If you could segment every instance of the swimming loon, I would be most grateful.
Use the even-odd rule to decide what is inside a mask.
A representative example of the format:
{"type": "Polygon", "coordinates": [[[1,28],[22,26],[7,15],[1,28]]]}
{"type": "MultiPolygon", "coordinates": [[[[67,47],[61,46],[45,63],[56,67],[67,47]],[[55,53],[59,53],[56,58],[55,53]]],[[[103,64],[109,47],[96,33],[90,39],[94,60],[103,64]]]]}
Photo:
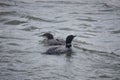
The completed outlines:
{"type": "Polygon", "coordinates": [[[49,33],[46,33],[41,36],[48,38],[44,40],[44,43],[47,45],[65,45],[65,40],[61,39],[54,39],[53,35],[49,33]]]}
{"type": "Polygon", "coordinates": [[[75,36],[73,35],[68,35],[66,39],[66,44],[63,46],[50,48],[44,53],[47,54],[51,54],[49,55],[56,54],[57,55],[62,54],[68,52],[72,50],[71,47],[72,47],[71,43],[75,36]]]}

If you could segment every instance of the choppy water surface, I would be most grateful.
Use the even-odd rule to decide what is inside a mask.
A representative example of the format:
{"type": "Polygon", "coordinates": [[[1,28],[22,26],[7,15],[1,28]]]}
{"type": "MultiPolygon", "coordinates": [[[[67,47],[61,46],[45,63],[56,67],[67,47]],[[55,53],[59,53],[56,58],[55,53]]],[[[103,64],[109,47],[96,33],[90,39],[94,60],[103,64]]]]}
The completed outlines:
{"type": "Polygon", "coordinates": [[[120,7],[108,5],[106,2],[97,0],[0,0],[0,80],[120,80],[120,23],[120,7]],[[39,36],[44,32],[49,32],[53,33],[55,37],[59,37],[65,39],[68,34],[76,34],[77,36],[73,42],[73,54],[67,54],[57,56],[55,55],[45,55],[41,54],[49,48],[46,46],[44,46],[42,42],[43,38],[39,36]]]}

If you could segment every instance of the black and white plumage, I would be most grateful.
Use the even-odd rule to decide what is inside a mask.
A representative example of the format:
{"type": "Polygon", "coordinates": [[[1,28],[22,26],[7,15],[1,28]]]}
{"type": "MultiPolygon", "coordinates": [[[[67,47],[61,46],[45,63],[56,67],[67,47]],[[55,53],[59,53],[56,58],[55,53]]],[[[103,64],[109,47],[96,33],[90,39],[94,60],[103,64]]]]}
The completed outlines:
{"type": "Polygon", "coordinates": [[[50,48],[44,53],[46,54],[50,54],[50,55],[54,54],[58,55],[61,54],[66,53],[72,50],[72,48],[71,50],[72,44],[71,43],[75,36],[71,35],[67,36],[66,40],[66,44],[63,46],[56,47],[50,48]]]}
{"type": "Polygon", "coordinates": [[[44,43],[47,45],[65,45],[65,40],[61,39],[54,39],[53,35],[49,33],[46,33],[41,36],[48,38],[44,40],[44,43]]]}

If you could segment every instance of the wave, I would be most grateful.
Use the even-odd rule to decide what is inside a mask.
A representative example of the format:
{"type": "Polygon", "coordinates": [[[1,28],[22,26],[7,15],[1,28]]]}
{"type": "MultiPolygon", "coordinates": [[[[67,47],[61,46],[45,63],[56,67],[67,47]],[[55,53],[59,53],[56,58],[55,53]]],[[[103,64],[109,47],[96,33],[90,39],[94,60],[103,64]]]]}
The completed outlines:
{"type": "Polygon", "coordinates": [[[76,45],[74,45],[75,48],[85,51],[87,51],[93,54],[98,54],[98,55],[110,57],[120,59],[120,55],[117,54],[113,52],[102,51],[100,50],[89,49],[82,47],[80,47],[76,45]]]}
{"type": "Polygon", "coordinates": [[[38,2],[45,3],[49,3],[62,4],[78,4],[83,5],[87,5],[88,3],[79,2],[71,1],[35,1],[38,2]]]}
{"type": "Polygon", "coordinates": [[[112,34],[120,34],[120,30],[114,30],[116,31],[112,31],[112,34]]]}
{"type": "Polygon", "coordinates": [[[13,5],[5,3],[1,3],[0,1],[0,7],[6,7],[13,6],[13,5]]]}
{"type": "Polygon", "coordinates": [[[2,39],[12,39],[23,40],[28,40],[30,39],[21,38],[13,37],[1,36],[0,37],[2,39]]]}
{"type": "Polygon", "coordinates": [[[25,23],[28,23],[25,21],[13,20],[11,21],[6,22],[3,24],[10,25],[17,25],[25,23]]]}
{"type": "Polygon", "coordinates": [[[40,28],[33,26],[29,26],[31,27],[26,27],[20,30],[28,31],[32,31],[37,29],[41,29],[40,28]]]}
{"type": "Polygon", "coordinates": [[[7,70],[15,72],[26,72],[26,70],[21,70],[12,68],[8,68],[7,70]]]}
{"type": "Polygon", "coordinates": [[[12,15],[15,15],[16,13],[16,11],[3,11],[5,12],[0,12],[0,16],[12,15]]]}
{"type": "Polygon", "coordinates": [[[51,20],[45,19],[32,16],[28,15],[26,16],[21,16],[30,20],[34,20],[37,21],[44,22],[57,23],[66,22],[66,20],[59,20],[61,21],[51,20]]]}

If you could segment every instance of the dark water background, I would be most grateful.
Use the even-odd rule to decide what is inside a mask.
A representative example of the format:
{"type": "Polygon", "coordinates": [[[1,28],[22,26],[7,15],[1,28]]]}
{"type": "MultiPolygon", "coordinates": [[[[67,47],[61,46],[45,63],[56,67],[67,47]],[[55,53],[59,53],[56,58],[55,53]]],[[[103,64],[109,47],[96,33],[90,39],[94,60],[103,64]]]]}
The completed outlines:
{"type": "Polygon", "coordinates": [[[120,6],[109,5],[106,1],[98,0],[0,0],[0,80],[120,80],[120,6]],[[62,55],[58,56],[52,55],[46,55],[40,54],[45,51],[48,47],[43,45],[42,40],[44,39],[39,36],[45,32],[49,32],[53,33],[55,37],[59,37],[65,39],[67,35],[72,34],[78,35],[73,42],[73,54],[69,55],[62,55]]]}

